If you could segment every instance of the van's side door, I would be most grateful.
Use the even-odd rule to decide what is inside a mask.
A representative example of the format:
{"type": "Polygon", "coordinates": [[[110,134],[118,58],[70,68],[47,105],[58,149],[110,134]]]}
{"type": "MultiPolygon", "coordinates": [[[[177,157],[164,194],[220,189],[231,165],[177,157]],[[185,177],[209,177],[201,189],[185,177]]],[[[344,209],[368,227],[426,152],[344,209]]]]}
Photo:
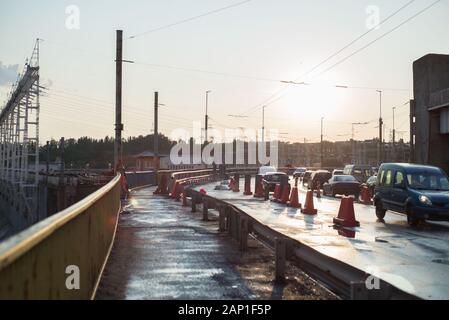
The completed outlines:
{"type": "Polygon", "coordinates": [[[394,178],[392,169],[385,169],[383,173],[382,178],[380,192],[380,196],[382,200],[384,209],[390,210],[394,210],[394,207],[392,203],[392,194],[393,178],[394,178]]]}
{"type": "Polygon", "coordinates": [[[394,181],[391,193],[391,197],[392,199],[391,203],[392,207],[391,209],[395,211],[403,213],[404,211],[405,213],[405,206],[408,195],[406,188],[406,184],[405,177],[404,173],[400,171],[396,171],[394,177],[394,181]]]}

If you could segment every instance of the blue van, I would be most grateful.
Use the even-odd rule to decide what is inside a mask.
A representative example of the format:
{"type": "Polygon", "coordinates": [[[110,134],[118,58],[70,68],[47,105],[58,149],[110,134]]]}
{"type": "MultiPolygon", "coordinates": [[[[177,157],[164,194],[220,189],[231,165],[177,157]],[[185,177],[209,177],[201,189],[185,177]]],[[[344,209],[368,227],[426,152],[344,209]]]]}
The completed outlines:
{"type": "Polygon", "coordinates": [[[387,210],[393,211],[406,214],[408,223],[413,226],[419,224],[421,220],[449,221],[449,181],[447,176],[442,169],[437,167],[411,164],[383,164],[379,169],[377,184],[375,188],[374,203],[376,207],[376,215],[379,219],[383,219],[387,210]]]}

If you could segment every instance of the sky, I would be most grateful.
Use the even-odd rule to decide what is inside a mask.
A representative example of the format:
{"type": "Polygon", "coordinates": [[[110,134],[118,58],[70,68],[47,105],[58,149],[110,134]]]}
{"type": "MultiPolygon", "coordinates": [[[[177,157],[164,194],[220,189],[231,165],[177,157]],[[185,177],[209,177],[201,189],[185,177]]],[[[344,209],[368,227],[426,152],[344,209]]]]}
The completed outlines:
{"type": "Polygon", "coordinates": [[[3,105],[18,71],[22,70],[25,60],[31,54],[36,38],[40,38],[40,67],[41,83],[46,89],[41,99],[41,116],[40,135],[41,143],[51,138],[89,136],[99,138],[114,135],[115,65],[115,36],[117,28],[124,31],[124,59],[136,62],[123,64],[123,120],[125,137],[149,134],[153,133],[153,94],[159,91],[160,109],[159,128],[165,135],[178,128],[192,128],[192,121],[203,121],[205,112],[205,94],[209,89],[209,108],[210,126],[217,129],[232,128],[260,128],[262,124],[262,106],[266,104],[265,123],[266,129],[278,129],[282,139],[294,142],[317,142],[320,138],[320,121],[323,116],[324,138],[332,142],[351,139],[353,122],[370,123],[355,126],[354,137],[358,139],[370,139],[378,135],[379,94],[376,90],[381,89],[385,132],[388,142],[392,126],[392,108],[396,107],[396,127],[398,134],[408,140],[408,107],[405,103],[413,97],[412,62],[429,53],[449,54],[449,0],[442,0],[434,6],[377,41],[373,42],[436,0],[367,1],[363,0],[315,1],[285,0],[252,0],[221,11],[169,27],[165,26],[238,3],[243,0],[154,0],[12,1],[0,0],[0,104],[3,105]],[[370,8],[378,8],[380,22],[409,2],[411,3],[377,29],[370,30],[374,15],[370,8]],[[364,33],[365,36],[306,76],[305,73],[364,33]],[[79,8],[79,28],[73,28],[73,11],[65,11],[72,6],[79,8]],[[280,81],[294,81],[309,84],[287,86],[280,81]],[[351,54],[366,46],[360,53],[351,54]]]}

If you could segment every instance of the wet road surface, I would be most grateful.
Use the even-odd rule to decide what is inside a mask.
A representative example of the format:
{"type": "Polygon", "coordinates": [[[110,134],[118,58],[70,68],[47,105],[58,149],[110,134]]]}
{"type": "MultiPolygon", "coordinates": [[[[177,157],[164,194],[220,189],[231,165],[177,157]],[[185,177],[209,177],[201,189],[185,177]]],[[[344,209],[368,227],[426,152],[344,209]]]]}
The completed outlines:
{"type": "MultiPolygon", "coordinates": [[[[406,216],[388,212],[384,222],[378,221],[375,215],[374,207],[355,203],[356,219],[361,222],[361,227],[353,229],[355,233],[353,238],[341,235],[338,230],[334,230],[332,219],[337,216],[341,200],[329,197],[314,198],[315,208],[318,208],[318,216],[304,216],[299,210],[269,201],[265,201],[229,191],[219,191],[213,189],[218,183],[201,186],[212,196],[220,199],[227,200],[259,221],[273,229],[286,235],[327,255],[347,263],[376,276],[411,294],[427,299],[449,299],[449,224],[444,222],[440,223],[429,222],[420,228],[408,227],[406,216]]],[[[301,188],[299,198],[300,202],[304,205],[305,195],[305,189],[301,188]]],[[[242,178],[240,190],[244,190],[242,178]]],[[[252,190],[255,184],[252,180],[252,190]]]]}
{"type": "Polygon", "coordinates": [[[238,246],[226,235],[217,232],[217,221],[201,222],[201,213],[192,214],[190,208],[183,208],[180,203],[163,197],[152,196],[153,187],[133,192],[131,199],[121,215],[113,249],[99,286],[96,299],[254,299],[329,299],[336,298],[303,274],[294,266],[289,268],[286,285],[278,286],[272,281],[274,272],[274,258],[272,253],[255,241],[249,241],[249,251],[243,254],[238,251],[238,246]]]}

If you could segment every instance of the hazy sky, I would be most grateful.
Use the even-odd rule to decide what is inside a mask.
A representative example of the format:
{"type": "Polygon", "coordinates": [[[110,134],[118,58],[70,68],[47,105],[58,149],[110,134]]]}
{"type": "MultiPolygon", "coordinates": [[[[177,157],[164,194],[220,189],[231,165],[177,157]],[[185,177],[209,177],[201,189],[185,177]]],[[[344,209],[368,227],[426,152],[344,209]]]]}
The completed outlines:
{"type": "MultiPolygon", "coordinates": [[[[211,127],[232,127],[260,128],[262,114],[261,103],[285,86],[278,80],[294,80],[363,33],[367,31],[367,6],[374,5],[380,9],[380,20],[384,19],[409,1],[321,0],[308,1],[292,0],[253,0],[245,4],[182,24],[124,41],[124,58],[138,63],[124,65],[123,92],[125,136],[148,134],[153,130],[153,91],[159,91],[160,102],[166,105],[160,109],[160,128],[166,134],[178,127],[192,128],[192,120],[204,121],[205,91],[211,89],[209,109],[211,127]],[[229,74],[225,75],[189,71],[182,68],[229,74]],[[245,115],[249,118],[232,118],[230,114],[245,115]]],[[[26,57],[30,55],[37,37],[44,39],[41,45],[41,76],[43,85],[48,87],[48,94],[41,102],[41,142],[49,138],[90,136],[101,137],[114,134],[115,46],[115,29],[123,29],[125,38],[239,2],[239,0],[53,1],[10,1],[0,0],[0,104],[4,102],[12,80],[11,70],[22,69],[26,57]],[[66,8],[75,4],[80,10],[80,30],[66,28],[66,8]]],[[[324,116],[325,139],[344,140],[351,138],[351,122],[373,121],[369,125],[357,127],[356,139],[371,138],[377,135],[376,120],[379,116],[379,95],[374,88],[382,88],[387,138],[392,127],[392,106],[399,106],[412,97],[412,62],[428,53],[449,53],[449,1],[443,0],[435,6],[328,72],[320,72],[367,44],[431,4],[435,0],[417,0],[380,27],[300,81],[309,82],[309,86],[291,86],[280,99],[266,108],[266,128],[277,128],[289,141],[320,140],[320,118],[324,116]],[[345,85],[372,89],[340,89],[334,85],[345,85]]],[[[408,105],[397,109],[396,126],[408,139],[408,105]]]]}

